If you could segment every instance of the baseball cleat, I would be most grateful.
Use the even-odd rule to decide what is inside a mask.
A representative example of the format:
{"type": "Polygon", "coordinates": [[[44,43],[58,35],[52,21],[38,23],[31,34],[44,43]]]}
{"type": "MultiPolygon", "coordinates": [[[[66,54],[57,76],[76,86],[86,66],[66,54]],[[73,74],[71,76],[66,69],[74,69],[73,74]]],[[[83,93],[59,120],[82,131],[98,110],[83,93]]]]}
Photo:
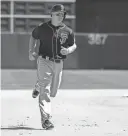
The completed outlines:
{"type": "Polygon", "coordinates": [[[43,122],[42,124],[42,128],[46,130],[48,130],[54,128],[54,126],[49,120],[45,120],[44,124],[43,122]]]}
{"type": "Polygon", "coordinates": [[[35,89],[34,88],[32,95],[33,98],[35,98],[39,95],[39,91],[38,91],[35,89]]]}

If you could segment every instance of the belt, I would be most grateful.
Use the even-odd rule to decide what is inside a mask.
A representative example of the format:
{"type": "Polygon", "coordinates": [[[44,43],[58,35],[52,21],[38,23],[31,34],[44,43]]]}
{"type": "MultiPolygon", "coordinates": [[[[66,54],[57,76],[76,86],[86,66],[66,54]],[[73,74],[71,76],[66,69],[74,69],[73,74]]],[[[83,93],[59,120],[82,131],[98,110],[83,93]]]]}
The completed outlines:
{"type": "Polygon", "coordinates": [[[59,63],[64,60],[62,59],[57,59],[51,58],[47,56],[43,56],[41,57],[47,60],[53,61],[54,62],[59,63]]]}

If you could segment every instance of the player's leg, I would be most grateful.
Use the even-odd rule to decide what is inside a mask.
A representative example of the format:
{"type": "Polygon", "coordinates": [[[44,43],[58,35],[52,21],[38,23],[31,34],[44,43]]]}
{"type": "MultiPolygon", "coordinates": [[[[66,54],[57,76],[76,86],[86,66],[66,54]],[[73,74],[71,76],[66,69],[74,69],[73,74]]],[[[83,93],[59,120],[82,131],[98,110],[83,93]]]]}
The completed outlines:
{"type": "Polygon", "coordinates": [[[32,97],[35,98],[39,95],[40,89],[40,87],[38,77],[38,63],[39,59],[37,59],[37,80],[34,88],[32,93],[32,97]]]}
{"type": "MultiPolygon", "coordinates": [[[[40,56],[37,60],[37,81],[34,88],[32,93],[32,97],[35,98],[39,95],[40,91],[40,77],[39,79],[40,72],[39,74],[40,70],[39,71],[40,66],[39,63],[40,65],[39,60],[40,62],[40,56]]],[[[42,69],[41,73],[45,73],[46,70],[44,68],[44,72],[42,69]]],[[[49,94],[49,90],[46,89],[45,91],[49,94]]],[[[41,74],[41,77],[45,75],[44,74],[41,74]]],[[[45,67],[47,66],[41,65],[45,67]]],[[[47,77],[47,73],[45,74],[47,77]]],[[[46,82],[45,85],[47,85],[46,82]]],[[[49,68],[49,67],[48,66],[48,68],[49,68]]]]}
{"type": "Polygon", "coordinates": [[[50,96],[49,92],[50,93],[48,89],[46,88],[50,85],[51,81],[52,73],[52,69],[50,67],[50,63],[41,57],[39,57],[38,60],[38,84],[40,89],[39,100],[39,105],[41,116],[42,125],[45,129],[45,127],[47,128],[51,126],[52,124],[50,122],[46,124],[45,120],[46,121],[48,122],[50,118],[51,111],[47,109],[48,104],[50,104],[50,96]]]}
{"type": "Polygon", "coordinates": [[[37,82],[34,89],[33,88],[32,97],[35,98],[39,95],[40,89],[38,81],[37,82]]]}
{"type": "Polygon", "coordinates": [[[52,77],[52,80],[50,88],[50,95],[51,97],[55,97],[57,93],[57,91],[60,86],[62,76],[63,62],[63,61],[60,63],[54,63],[54,73],[52,77]]]}

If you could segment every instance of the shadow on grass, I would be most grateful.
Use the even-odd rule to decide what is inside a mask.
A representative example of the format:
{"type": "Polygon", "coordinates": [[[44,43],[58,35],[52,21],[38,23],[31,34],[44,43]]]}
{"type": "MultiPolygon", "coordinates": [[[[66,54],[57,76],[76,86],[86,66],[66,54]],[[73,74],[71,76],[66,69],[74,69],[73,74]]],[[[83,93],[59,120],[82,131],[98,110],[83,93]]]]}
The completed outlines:
{"type": "Polygon", "coordinates": [[[34,128],[30,127],[22,126],[11,126],[7,127],[1,127],[1,130],[44,130],[42,129],[34,128]]]}

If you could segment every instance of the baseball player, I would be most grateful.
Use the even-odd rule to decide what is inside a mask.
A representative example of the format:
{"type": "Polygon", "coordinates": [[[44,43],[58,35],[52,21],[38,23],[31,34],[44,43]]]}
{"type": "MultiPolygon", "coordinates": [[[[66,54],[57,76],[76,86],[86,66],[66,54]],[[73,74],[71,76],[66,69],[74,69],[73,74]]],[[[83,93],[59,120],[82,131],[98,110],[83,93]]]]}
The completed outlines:
{"type": "Polygon", "coordinates": [[[52,6],[51,13],[51,18],[49,21],[42,23],[36,27],[35,28],[32,32],[30,39],[29,48],[29,58],[31,61],[35,60],[37,55],[37,82],[34,89],[32,93],[32,97],[35,98],[39,95],[39,106],[41,115],[41,119],[42,127],[45,129],[49,129],[54,127],[53,123],[50,121],[51,115],[51,114],[50,110],[46,109],[45,106],[51,103],[51,99],[55,97],[57,93],[57,91],[60,85],[62,73],[63,66],[63,62],[67,55],[73,52],[76,48],[75,39],[73,31],[67,26],[63,23],[63,21],[66,17],[66,12],[64,6],[60,4],[59,4],[52,6]],[[36,46],[38,40],[40,42],[38,56],[35,50],[36,46]]]}

